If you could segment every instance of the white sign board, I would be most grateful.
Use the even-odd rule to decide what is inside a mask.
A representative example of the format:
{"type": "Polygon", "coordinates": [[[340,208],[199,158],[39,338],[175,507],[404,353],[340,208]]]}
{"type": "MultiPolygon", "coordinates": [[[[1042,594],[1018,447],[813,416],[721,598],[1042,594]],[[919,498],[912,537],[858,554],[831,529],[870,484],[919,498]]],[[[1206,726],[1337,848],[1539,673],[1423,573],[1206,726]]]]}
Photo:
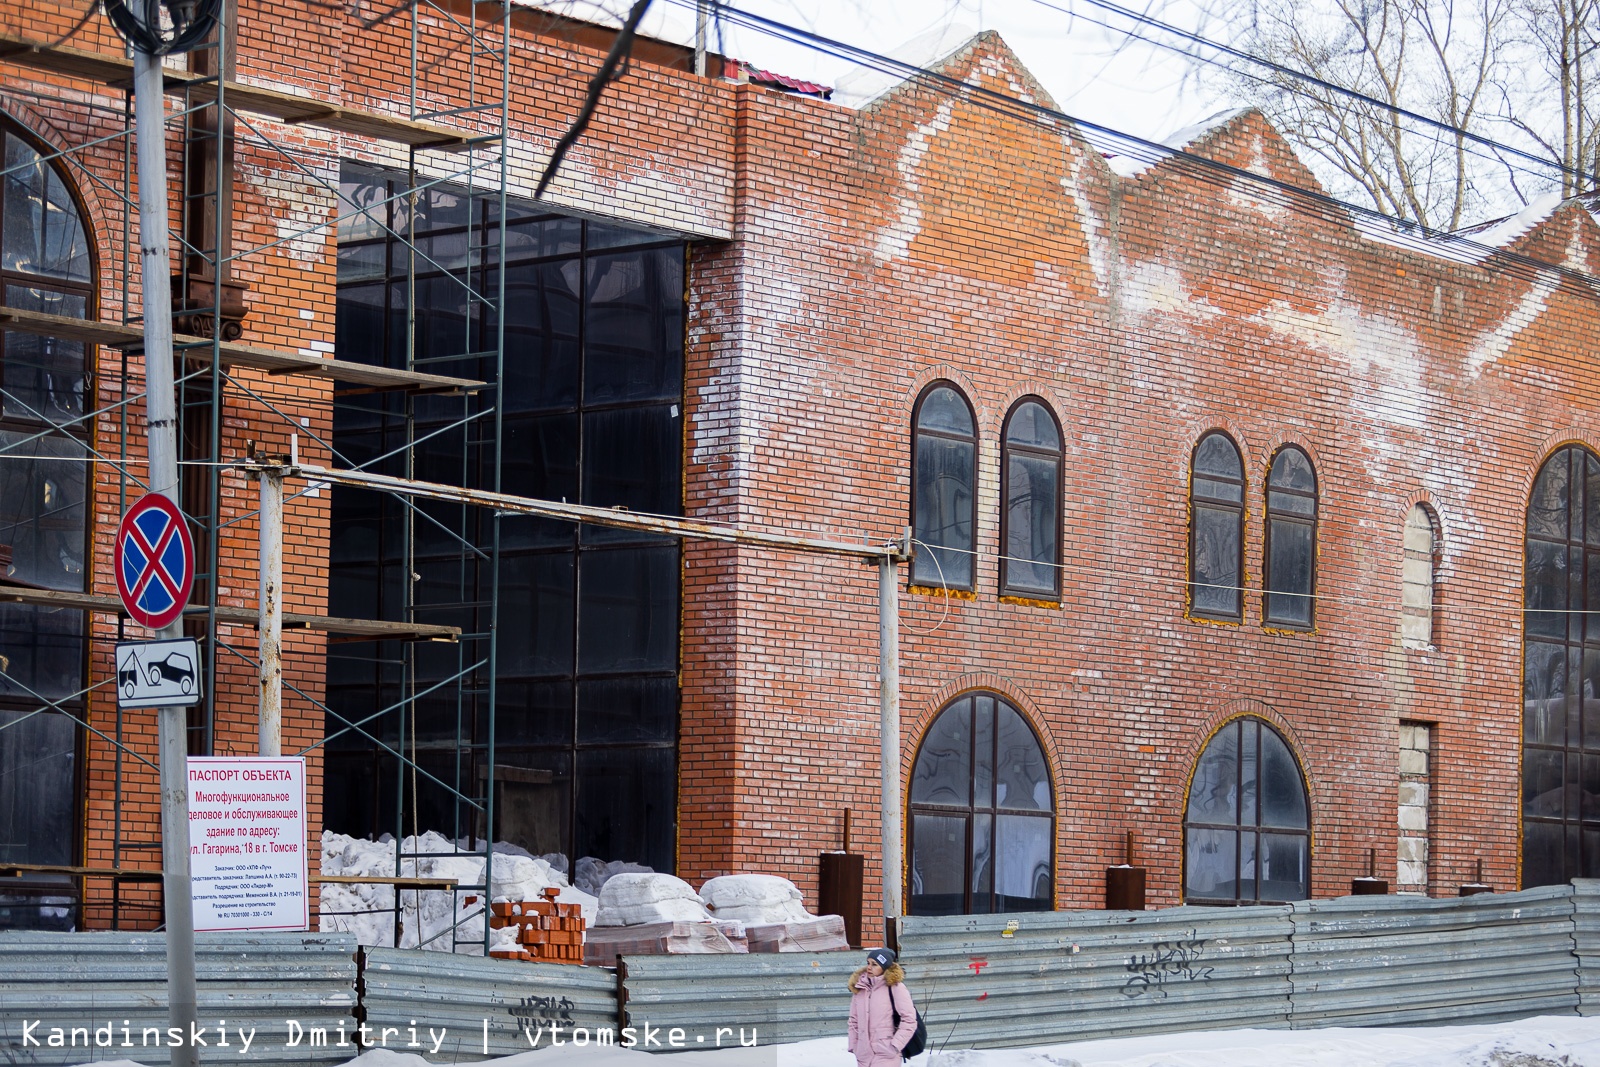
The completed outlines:
{"type": "Polygon", "coordinates": [[[195,931],[306,930],[309,918],[304,757],[190,757],[187,762],[192,890],[195,931]]]}
{"type": "Polygon", "coordinates": [[[190,706],[199,702],[202,691],[198,640],[191,638],[168,640],[117,642],[116,651],[118,706],[123,709],[141,709],[171,706],[190,706]]]}

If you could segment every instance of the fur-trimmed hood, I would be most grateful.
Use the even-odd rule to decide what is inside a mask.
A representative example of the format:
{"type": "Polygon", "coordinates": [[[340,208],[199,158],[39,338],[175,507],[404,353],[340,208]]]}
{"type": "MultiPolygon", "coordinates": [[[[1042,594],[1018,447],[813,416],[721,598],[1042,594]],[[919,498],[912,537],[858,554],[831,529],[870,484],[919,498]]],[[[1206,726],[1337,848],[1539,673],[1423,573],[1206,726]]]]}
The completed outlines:
{"type": "MultiPolygon", "coordinates": [[[[898,963],[894,963],[884,970],[883,977],[885,984],[891,986],[901,983],[904,979],[904,971],[898,963]]],[[[852,973],[848,981],[848,990],[852,995],[858,992],[857,985],[860,978],[866,971],[866,964],[852,973]]]]}

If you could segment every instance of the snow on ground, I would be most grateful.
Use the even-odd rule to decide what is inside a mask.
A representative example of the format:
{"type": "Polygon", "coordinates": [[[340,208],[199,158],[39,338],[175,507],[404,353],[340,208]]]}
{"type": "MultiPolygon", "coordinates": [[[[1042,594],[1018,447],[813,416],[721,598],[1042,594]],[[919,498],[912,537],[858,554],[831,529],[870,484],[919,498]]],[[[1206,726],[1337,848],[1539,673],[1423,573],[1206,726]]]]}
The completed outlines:
{"type": "MultiPolygon", "coordinates": [[[[911,1061],[910,1067],[1600,1067],[1600,1017],[1547,1016],[1510,1023],[1477,1026],[1302,1030],[1243,1030],[1198,1032],[1009,1049],[931,1051],[911,1061]]],[[[856,1067],[842,1036],[788,1045],[672,1053],[669,1059],[655,1059],[651,1053],[614,1047],[548,1048],[487,1061],[495,1067],[678,1067],[856,1067]]],[[[417,1055],[378,1048],[348,1062],[354,1067],[433,1067],[417,1055]]],[[[92,1064],[92,1067],[139,1067],[131,1061],[92,1064]]],[[[931,1045],[939,1041],[939,1027],[934,1024],[931,1045]]]]}

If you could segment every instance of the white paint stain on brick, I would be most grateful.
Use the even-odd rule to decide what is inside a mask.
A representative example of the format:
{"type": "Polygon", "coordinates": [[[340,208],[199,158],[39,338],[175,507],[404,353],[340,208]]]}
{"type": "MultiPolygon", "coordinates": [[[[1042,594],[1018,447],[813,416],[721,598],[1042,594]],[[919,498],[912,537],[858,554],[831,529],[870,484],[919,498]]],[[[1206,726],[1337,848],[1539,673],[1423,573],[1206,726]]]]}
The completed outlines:
{"type": "Polygon", "coordinates": [[[1532,324],[1544,310],[1550,297],[1559,286],[1559,276],[1543,270],[1516,307],[1499,325],[1482,336],[1469,350],[1466,362],[1468,372],[1473,378],[1479,377],[1485,367],[1503,358],[1518,335],[1532,324]]]}
{"type": "Polygon", "coordinates": [[[1219,309],[1205,302],[1196,300],[1189,291],[1182,271],[1177,265],[1151,260],[1133,264],[1126,271],[1123,289],[1123,309],[1130,316],[1167,313],[1203,318],[1212,318],[1221,313],[1219,309]]]}
{"type": "Polygon", "coordinates": [[[1349,368],[1361,381],[1352,398],[1353,404],[1376,422],[1420,428],[1426,425],[1433,405],[1424,387],[1420,354],[1416,338],[1404,323],[1368,312],[1339,300],[1316,312],[1305,311],[1278,300],[1253,318],[1275,333],[1332,356],[1349,368]]]}
{"type": "MultiPolygon", "coordinates": [[[[1266,187],[1257,182],[1242,178],[1230,182],[1228,197],[1230,201],[1237,206],[1273,218],[1280,218],[1287,215],[1290,209],[1282,199],[1265,192],[1266,187]]],[[[1251,139],[1251,159],[1244,169],[1270,179],[1274,176],[1266,155],[1264,137],[1258,132],[1251,139]]]]}
{"type": "Polygon", "coordinates": [[[1080,226],[1085,236],[1089,263],[1101,295],[1108,295],[1112,249],[1105,236],[1101,222],[1083,188],[1083,174],[1085,159],[1069,136],[1063,135],[1061,139],[1063,147],[1071,160],[1071,165],[1060,183],[1078,209],[1080,226]]]}
{"type": "Polygon", "coordinates": [[[878,234],[874,247],[874,258],[880,263],[905,256],[911,242],[919,232],[922,219],[920,173],[921,164],[934,139],[950,128],[955,100],[947,100],[940,104],[932,120],[917,126],[900,150],[897,163],[901,186],[895,219],[878,234]]]}

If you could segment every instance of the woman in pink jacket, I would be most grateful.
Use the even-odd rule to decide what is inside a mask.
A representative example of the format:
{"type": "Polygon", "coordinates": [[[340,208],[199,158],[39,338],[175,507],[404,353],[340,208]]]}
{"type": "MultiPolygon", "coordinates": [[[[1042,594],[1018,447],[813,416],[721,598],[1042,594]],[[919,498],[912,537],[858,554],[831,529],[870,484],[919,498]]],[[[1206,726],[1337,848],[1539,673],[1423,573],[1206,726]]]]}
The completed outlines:
{"type": "Polygon", "coordinates": [[[900,1067],[902,1059],[901,1051],[911,1039],[917,1028],[917,1015],[894,952],[886,948],[875,948],[868,952],[866,965],[850,976],[849,985],[852,994],[847,1049],[855,1054],[859,1067],[900,1067]],[[893,1017],[897,1011],[899,1015],[898,1028],[893,1017]]]}

